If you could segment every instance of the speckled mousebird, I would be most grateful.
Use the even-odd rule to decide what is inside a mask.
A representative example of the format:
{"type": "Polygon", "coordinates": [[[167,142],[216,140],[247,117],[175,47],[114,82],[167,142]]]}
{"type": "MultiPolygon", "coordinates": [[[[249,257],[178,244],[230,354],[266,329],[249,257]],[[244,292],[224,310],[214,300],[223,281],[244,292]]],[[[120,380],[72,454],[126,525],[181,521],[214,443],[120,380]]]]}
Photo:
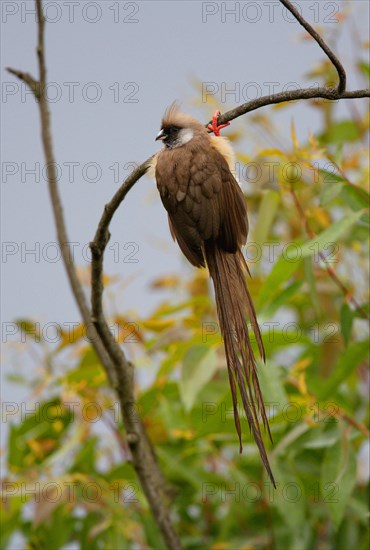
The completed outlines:
{"type": "Polygon", "coordinates": [[[174,102],[166,111],[162,120],[161,129],[155,140],[163,141],[164,148],[155,156],[152,167],[163,204],[168,213],[170,232],[191,264],[197,267],[208,267],[214,286],[217,309],[224,344],[233,403],[234,418],[242,453],[242,435],[237,403],[237,386],[246,416],[267,472],[275,487],[275,482],[267,456],[261,432],[260,421],[262,421],[271,438],[270,430],[258,379],[256,363],[249,337],[248,320],[252,327],[261,356],[265,361],[265,353],[253,303],[245,280],[249,271],[241,250],[247,239],[248,223],[245,197],[231,170],[233,159],[233,151],[227,139],[219,136],[219,129],[225,125],[217,126],[218,111],[208,129],[194,118],[181,112],[174,102]],[[215,135],[211,136],[210,129],[215,135]]]}

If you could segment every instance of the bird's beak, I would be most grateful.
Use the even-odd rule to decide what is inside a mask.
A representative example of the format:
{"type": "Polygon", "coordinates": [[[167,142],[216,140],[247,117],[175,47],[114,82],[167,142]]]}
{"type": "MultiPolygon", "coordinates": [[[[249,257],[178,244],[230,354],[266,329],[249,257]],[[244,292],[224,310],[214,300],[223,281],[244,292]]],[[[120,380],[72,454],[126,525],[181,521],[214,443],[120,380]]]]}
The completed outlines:
{"type": "Polygon", "coordinates": [[[161,129],[161,130],[158,134],[155,139],[155,141],[160,140],[164,140],[166,137],[166,135],[163,129],[161,129]]]}

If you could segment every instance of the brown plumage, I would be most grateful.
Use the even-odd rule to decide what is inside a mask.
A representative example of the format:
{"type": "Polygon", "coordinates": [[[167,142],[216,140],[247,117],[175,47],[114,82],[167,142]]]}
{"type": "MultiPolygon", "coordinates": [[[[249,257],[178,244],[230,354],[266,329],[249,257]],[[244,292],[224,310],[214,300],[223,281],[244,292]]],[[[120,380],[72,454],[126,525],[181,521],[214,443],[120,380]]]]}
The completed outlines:
{"type": "Polygon", "coordinates": [[[271,437],[257,374],[256,363],[250,342],[247,321],[251,323],[262,358],[266,358],[253,304],[246,283],[246,276],[249,271],[241,251],[241,246],[247,241],[248,225],[245,198],[229,167],[230,151],[225,145],[223,138],[211,136],[203,125],[191,116],[181,113],[176,104],[172,104],[163,117],[161,130],[156,139],[163,140],[165,147],[157,155],[155,161],[155,176],[162,201],[167,211],[171,233],[189,262],[198,268],[207,265],[214,285],[218,315],[225,348],[230,385],[232,394],[235,423],[242,452],[241,428],[237,405],[237,386],[239,391],[247,419],[270,479],[275,484],[263,441],[260,426],[260,419],[271,437]]]}

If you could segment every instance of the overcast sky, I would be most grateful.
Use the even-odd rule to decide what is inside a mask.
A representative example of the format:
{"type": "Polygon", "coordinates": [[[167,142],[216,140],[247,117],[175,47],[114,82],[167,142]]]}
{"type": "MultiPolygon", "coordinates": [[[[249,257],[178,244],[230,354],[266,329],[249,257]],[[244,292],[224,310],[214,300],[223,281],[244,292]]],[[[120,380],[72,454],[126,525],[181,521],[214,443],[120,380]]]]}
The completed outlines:
{"type": "MultiPolygon", "coordinates": [[[[46,1],[46,53],[55,153],[60,175],[60,188],[70,240],[74,243],[75,259],[78,266],[86,265],[87,245],[92,238],[104,206],[135,163],[141,163],[161,146],[154,142],[164,109],[175,99],[181,100],[183,109],[207,121],[215,107],[207,105],[207,97],[217,97],[221,111],[255,97],[291,87],[314,85],[305,79],[305,74],[324,58],[321,50],[311,41],[301,41],[302,30],[278,2],[123,1],[61,1],[46,1]],[[203,83],[203,94],[194,85],[195,80],[203,83]]],[[[55,244],[55,232],[47,190],[40,138],[38,109],[32,96],[24,86],[4,70],[7,65],[37,75],[34,1],[1,1],[2,126],[1,131],[2,178],[2,327],[18,318],[30,318],[42,322],[72,323],[80,319],[55,244]]],[[[116,296],[116,310],[134,309],[145,316],[161,297],[149,289],[149,280],[172,272],[185,273],[188,268],[169,235],[166,216],[153,181],[143,177],[130,193],[111,224],[111,243],[106,256],[105,271],[128,282],[116,296]]],[[[331,2],[305,0],[297,2],[307,19],[333,35],[337,27],[336,14],[344,8],[349,14],[350,21],[335,48],[344,65],[349,67],[357,57],[349,31],[366,40],[369,5],[367,1],[331,2]]],[[[298,137],[304,141],[309,133],[319,130],[319,114],[313,109],[301,103],[280,115],[281,128],[289,140],[291,118],[294,114],[298,137]]],[[[348,90],[358,88],[361,84],[349,72],[348,90]]],[[[248,127],[247,116],[233,122],[233,128],[248,127]]],[[[246,138],[245,152],[254,150],[246,138]]]]}

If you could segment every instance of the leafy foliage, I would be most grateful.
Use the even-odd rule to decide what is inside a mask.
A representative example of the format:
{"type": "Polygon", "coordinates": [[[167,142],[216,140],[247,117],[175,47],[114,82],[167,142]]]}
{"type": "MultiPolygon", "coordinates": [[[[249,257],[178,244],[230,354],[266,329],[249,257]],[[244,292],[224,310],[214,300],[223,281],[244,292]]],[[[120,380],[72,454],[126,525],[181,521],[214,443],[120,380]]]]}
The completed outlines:
{"type": "MultiPolygon", "coordinates": [[[[140,376],[151,364],[156,366],[151,382],[137,387],[137,404],[133,413],[140,415],[147,429],[169,483],[175,523],[186,549],[280,548],[367,548],[367,522],[368,478],[364,472],[368,417],[365,364],[368,350],[367,262],[369,209],[367,156],[363,140],[368,122],[367,113],[336,120],[334,103],[314,101],[311,106],[322,113],[322,131],[300,146],[292,123],[291,146],[256,150],[255,156],[238,155],[243,177],[253,165],[259,175],[256,181],[241,177],[241,185],[246,188],[252,231],[245,250],[253,276],[249,282],[256,304],[267,354],[267,365],[259,365],[261,386],[269,414],[274,444],[268,448],[278,488],[276,492],[265,476],[257,450],[244,420],[244,453],[239,455],[221,338],[206,272],[195,270],[188,280],[172,276],[153,282],[153,288],[174,292],[172,299],[160,304],[148,319],[130,319],[122,315],[110,318],[120,342],[135,356],[140,376]]],[[[29,345],[30,353],[37,351],[38,363],[31,381],[33,412],[24,404],[4,403],[4,421],[9,423],[7,474],[3,481],[2,548],[10,548],[16,532],[27,542],[27,548],[59,548],[74,541],[80,548],[162,548],[162,542],[133,469],[117,403],[86,336],[84,325],[60,334],[59,345],[52,347],[41,337],[29,345]]],[[[248,117],[255,130],[274,134],[272,112],[248,117]]],[[[34,339],[33,320],[19,320],[18,325],[28,343],[34,339]]],[[[365,74],[369,68],[361,61],[358,72],[365,74]]],[[[324,65],[314,76],[326,74],[324,65]]]]}

